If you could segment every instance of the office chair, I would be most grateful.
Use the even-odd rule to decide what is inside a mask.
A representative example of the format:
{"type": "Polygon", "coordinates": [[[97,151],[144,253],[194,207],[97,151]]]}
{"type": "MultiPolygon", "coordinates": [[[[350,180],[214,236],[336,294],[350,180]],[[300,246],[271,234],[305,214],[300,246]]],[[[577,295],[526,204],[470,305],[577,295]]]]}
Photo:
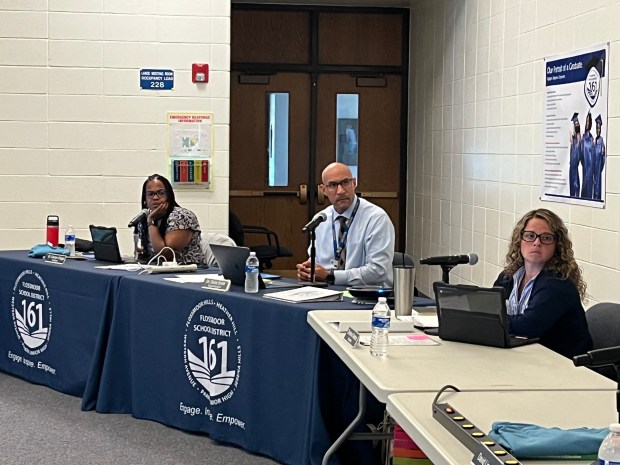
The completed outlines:
{"type": "MultiPolygon", "coordinates": [[[[586,311],[586,317],[589,329],[593,342],[593,349],[599,349],[620,346],[620,331],[617,330],[620,328],[620,304],[607,302],[602,302],[596,304],[586,311]]],[[[603,367],[599,368],[593,368],[594,370],[615,381],[618,381],[613,367],[603,367]]]]}
{"type": "Polygon", "coordinates": [[[201,232],[201,246],[207,262],[207,265],[210,267],[218,264],[210,248],[210,244],[218,244],[222,245],[235,246],[237,245],[234,240],[227,236],[223,234],[210,232],[201,232]]]}
{"type": "Polygon", "coordinates": [[[231,210],[229,213],[229,236],[237,245],[241,246],[245,245],[245,238],[246,234],[258,235],[263,237],[263,240],[267,243],[248,246],[250,250],[255,252],[259,260],[261,271],[272,267],[272,260],[281,257],[292,257],[293,254],[287,247],[280,245],[279,239],[277,233],[265,227],[250,225],[243,225],[237,216],[231,210]]]}

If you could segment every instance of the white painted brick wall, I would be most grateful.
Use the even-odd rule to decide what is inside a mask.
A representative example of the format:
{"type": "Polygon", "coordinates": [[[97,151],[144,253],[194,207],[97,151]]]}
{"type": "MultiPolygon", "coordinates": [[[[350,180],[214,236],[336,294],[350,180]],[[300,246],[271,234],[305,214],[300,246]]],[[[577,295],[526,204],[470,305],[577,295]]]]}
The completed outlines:
{"type": "MultiPolygon", "coordinates": [[[[578,261],[584,272],[592,304],[598,301],[620,301],[620,289],[617,285],[620,275],[620,176],[615,175],[620,169],[620,60],[614,58],[620,45],[620,29],[616,26],[620,13],[620,1],[582,2],[555,0],[439,0],[412,3],[412,47],[410,96],[411,108],[409,181],[408,247],[418,257],[476,252],[480,258],[479,264],[473,267],[461,265],[451,272],[451,281],[490,286],[503,266],[509,238],[515,223],[526,211],[538,207],[550,208],[559,214],[569,227],[578,261]],[[610,41],[610,70],[606,209],[597,209],[540,201],[544,74],[542,58],[610,41]]],[[[439,269],[421,266],[417,273],[418,286],[423,293],[432,294],[432,282],[442,277],[439,269]]]]}
{"type": "Polygon", "coordinates": [[[73,223],[79,237],[89,238],[88,225],[92,223],[119,227],[122,253],[131,253],[131,232],[124,226],[140,207],[140,189],[146,176],[157,173],[168,176],[166,111],[215,111],[213,192],[176,191],[178,201],[198,214],[203,229],[226,233],[228,220],[230,31],[230,2],[226,0],[183,0],[172,2],[156,0],[0,0],[0,212],[5,220],[0,227],[0,249],[25,249],[45,241],[45,219],[48,214],[59,214],[62,228],[73,223]],[[140,68],[162,68],[175,70],[175,84],[173,91],[142,91],[139,86],[140,68]],[[209,84],[199,86],[190,82],[191,63],[210,63],[209,84]]]}

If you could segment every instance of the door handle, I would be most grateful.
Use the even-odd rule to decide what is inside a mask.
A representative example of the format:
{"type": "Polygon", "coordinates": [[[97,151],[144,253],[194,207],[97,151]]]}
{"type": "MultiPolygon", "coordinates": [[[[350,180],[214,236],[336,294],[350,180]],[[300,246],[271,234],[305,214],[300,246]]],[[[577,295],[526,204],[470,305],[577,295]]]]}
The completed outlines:
{"type": "Polygon", "coordinates": [[[323,205],[325,202],[325,196],[320,184],[318,185],[317,186],[317,202],[319,205],[323,205]]]}
{"type": "Polygon", "coordinates": [[[298,196],[300,200],[300,204],[307,204],[308,200],[308,188],[307,184],[300,184],[299,187],[298,196]]]}

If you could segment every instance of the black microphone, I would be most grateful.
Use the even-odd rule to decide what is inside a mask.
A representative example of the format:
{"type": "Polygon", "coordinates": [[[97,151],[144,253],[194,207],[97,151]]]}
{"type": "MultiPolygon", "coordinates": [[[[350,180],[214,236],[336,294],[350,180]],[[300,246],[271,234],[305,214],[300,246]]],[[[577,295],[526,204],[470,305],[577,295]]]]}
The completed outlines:
{"type": "Polygon", "coordinates": [[[420,264],[429,265],[449,265],[468,264],[473,265],[478,262],[478,257],[476,253],[472,253],[465,255],[443,256],[425,258],[420,260],[420,264]]]}
{"type": "Polygon", "coordinates": [[[620,346],[612,347],[592,350],[582,355],[573,356],[573,361],[575,366],[598,367],[609,365],[615,365],[620,363],[620,346]]]}
{"type": "Polygon", "coordinates": [[[149,212],[149,208],[145,208],[129,222],[128,227],[134,227],[139,223],[140,223],[143,218],[147,216],[149,212]]]}
{"type": "Polygon", "coordinates": [[[319,224],[327,220],[327,216],[324,212],[320,212],[308,223],[302,228],[302,232],[310,231],[315,229],[319,224]]]}

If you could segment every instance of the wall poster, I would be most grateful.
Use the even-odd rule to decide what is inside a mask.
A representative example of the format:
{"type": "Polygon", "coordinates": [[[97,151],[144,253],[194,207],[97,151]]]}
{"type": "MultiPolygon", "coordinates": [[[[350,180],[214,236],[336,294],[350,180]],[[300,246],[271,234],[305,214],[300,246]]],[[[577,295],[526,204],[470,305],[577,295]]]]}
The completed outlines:
{"type": "Polygon", "coordinates": [[[544,136],[544,168],[541,200],[552,201],[601,208],[605,208],[606,176],[606,157],[608,102],[608,68],[609,44],[588,48],[569,55],[558,55],[545,59],[544,136]]]}
{"type": "Polygon", "coordinates": [[[204,189],[212,189],[213,133],[213,113],[185,112],[167,112],[168,138],[168,153],[170,165],[170,180],[175,188],[204,189]]]}

